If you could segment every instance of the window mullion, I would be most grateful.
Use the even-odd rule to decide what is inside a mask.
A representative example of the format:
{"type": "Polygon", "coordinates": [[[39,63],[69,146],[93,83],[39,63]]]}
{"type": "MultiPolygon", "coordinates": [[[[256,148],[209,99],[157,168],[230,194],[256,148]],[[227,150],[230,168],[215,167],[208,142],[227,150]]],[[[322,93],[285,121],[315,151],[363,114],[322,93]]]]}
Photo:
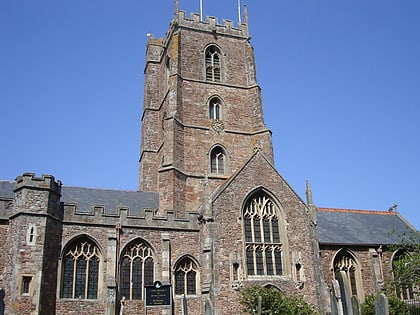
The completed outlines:
{"type": "Polygon", "coordinates": [[[76,283],[76,277],[77,257],[74,257],[73,264],[73,281],[72,294],[72,298],[77,298],[75,297],[76,283]]]}

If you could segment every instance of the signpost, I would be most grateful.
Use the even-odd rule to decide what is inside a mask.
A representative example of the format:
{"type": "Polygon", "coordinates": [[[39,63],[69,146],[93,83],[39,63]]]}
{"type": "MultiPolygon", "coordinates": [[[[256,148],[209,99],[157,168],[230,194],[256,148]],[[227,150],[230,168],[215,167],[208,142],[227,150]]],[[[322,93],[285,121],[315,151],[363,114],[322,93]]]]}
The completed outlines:
{"type": "MultiPolygon", "coordinates": [[[[163,285],[160,281],[155,281],[153,285],[145,286],[145,308],[150,307],[162,307],[166,306],[171,307],[172,303],[171,285],[163,285]]],[[[145,312],[146,314],[146,309],[145,312]]]]}

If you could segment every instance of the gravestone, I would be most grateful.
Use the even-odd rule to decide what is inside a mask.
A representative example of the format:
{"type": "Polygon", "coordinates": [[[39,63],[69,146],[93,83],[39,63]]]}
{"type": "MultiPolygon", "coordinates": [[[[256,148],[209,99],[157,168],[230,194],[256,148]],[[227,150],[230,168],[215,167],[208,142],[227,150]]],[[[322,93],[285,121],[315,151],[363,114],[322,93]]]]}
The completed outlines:
{"type": "Polygon", "coordinates": [[[352,305],[353,315],[360,315],[360,305],[359,300],[357,296],[353,295],[351,299],[352,305]]]}
{"type": "Polygon", "coordinates": [[[375,315],[389,315],[388,299],[385,294],[381,293],[380,293],[376,295],[375,302],[375,315]]]}
{"type": "Polygon", "coordinates": [[[337,274],[339,275],[338,279],[340,286],[342,300],[343,306],[343,314],[346,315],[353,315],[352,302],[351,304],[350,288],[346,272],[342,271],[341,271],[337,274]]]}

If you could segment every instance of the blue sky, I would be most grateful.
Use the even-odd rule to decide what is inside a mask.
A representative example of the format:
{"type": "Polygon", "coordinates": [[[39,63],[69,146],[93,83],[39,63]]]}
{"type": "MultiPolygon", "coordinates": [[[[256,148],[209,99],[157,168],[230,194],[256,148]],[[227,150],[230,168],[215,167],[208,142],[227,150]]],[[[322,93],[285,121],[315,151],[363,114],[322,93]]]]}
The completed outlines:
{"type": "MultiPolygon", "coordinates": [[[[305,180],[310,179],[315,203],[321,207],[385,210],[397,202],[399,212],[419,229],[420,225],[419,206],[420,112],[420,0],[269,0],[265,1],[243,0],[242,4],[248,4],[249,25],[256,56],[258,81],[261,85],[266,123],[273,132],[276,167],[300,196],[304,198],[305,180]]],[[[1,136],[0,179],[12,180],[23,172],[50,173],[67,185],[134,190],[137,186],[144,62],[146,34],[150,32],[156,37],[164,36],[173,15],[174,1],[112,0],[0,0],[0,76],[1,136]]],[[[203,14],[238,21],[237,0],[203,0],[203,14]]],[[[180,8],[189,12],[199,12],[199,0],[180,0],[180,8]]]]}

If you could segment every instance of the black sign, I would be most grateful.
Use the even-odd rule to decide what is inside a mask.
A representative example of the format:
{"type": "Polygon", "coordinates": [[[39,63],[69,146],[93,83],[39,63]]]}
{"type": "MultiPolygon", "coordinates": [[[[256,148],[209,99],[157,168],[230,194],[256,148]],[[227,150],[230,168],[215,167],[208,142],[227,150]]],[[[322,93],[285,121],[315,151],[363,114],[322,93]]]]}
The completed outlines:
{"type": "Polygon", "coordinates": [[[153,286],[145,286],[146,292],[146,296],[145,303],[146,301],[146,306],[170,306],[171,304],[171,285],[163,285],[159,282],[157,280],[153,286]]]}

